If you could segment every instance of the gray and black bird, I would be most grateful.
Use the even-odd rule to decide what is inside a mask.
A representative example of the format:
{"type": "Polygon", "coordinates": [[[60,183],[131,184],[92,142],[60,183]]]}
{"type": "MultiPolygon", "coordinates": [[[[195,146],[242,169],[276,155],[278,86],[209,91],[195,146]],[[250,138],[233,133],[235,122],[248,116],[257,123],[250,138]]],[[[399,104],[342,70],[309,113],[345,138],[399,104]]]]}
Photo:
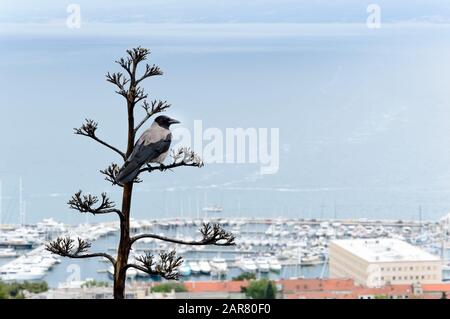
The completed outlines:
{"type": "Polygon", "coordinates": [[[157,163],[162,164],[167,156],[170,146],[172,138],[171,132],[169,128],[171,124],[181,123],[180,122],[167,116],[162,115],[157,117],[152,124],[140,137],[136,143],[131,154],[120,169],[116,177],[116,184],[123,185],[133,181],[137,176],[141,167],[145,164],[150,163],[157,163]]]}

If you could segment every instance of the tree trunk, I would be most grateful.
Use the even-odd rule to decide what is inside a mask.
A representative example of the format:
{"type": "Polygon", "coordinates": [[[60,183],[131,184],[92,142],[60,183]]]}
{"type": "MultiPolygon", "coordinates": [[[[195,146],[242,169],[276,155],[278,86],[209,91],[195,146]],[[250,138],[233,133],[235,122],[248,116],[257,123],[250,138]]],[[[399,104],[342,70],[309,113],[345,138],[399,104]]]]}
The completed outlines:
{"type": "Polygon", "coordinates": [[[117,255],[117,259],[115,267],[114,280],[114,299],[124,299],[125,293],[126,271],[125,267],[127,266],[130,249],[130,229],[129,225],[131,204],[132,192],[133,183],[129,183],[124,186],[122,204],[122,208],[123,218],[121,219],[120,226],[121,231],[120,236],[120,240],[117,255]]]}
{"type": "MultiPolygon", "coordinates": [[[[130,218],[133,183],[133,181],[124,185],[122,203],[122,212],[123,216],[120,222],[120,240],[118,249],[114,275],[114,299],[125,299],[125,294],[126,270],[126,266],[128,262],[129,253],[131,248],[130,241],[130,226],[129,224],[130,218]]],[[[129,97],[127,105],[128,113],[128,136],[126,157],[128,158],[133,151],[135,135],[134,132],[134,101],[134,95],[129,97]]],[[[135,80],[133,75],[131,81],[132,92],[134,92],[134,86],[135,80]]],[[[135,75],[135,68],[133,73],[135,75]]]]}

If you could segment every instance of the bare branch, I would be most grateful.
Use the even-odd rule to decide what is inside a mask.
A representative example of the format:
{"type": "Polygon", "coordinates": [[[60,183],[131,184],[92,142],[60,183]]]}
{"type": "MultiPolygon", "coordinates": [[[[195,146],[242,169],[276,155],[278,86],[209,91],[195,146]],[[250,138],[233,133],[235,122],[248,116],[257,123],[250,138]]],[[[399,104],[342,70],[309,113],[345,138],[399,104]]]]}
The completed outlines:
{"type": "Polygon", "coordinates": [[[138,86],[139,87],[131,87],[129,90],[129,94],[131,91],[131,96],[134,97],[134,104],[135,104],[147,98],[148,96],[147,92],[146,94],[144,88],[142,88],[138,86]]]}
{"type": "MultiPolygon", "coordinates": [[[[116,163],[111,163],[106,169],[102,170],[99,172],[105,175],[106,175],[105,180],[109,181],[113,185],[117,185],[121,187],[124,187],[116,182],[116,181],[117,173],[118,175],[120,169],[119,165],[115,164],[116,163]]],[[[143,181],[138,177],[137,176],[133,182],[136,183],[140,183],[143,181]]]]}
{"type": "Polygon", "coordinates": [[[147,59],[147,57],[150,53],[151,52],[147,49],[139,46],[138,47],[131,49],[130,49],[126,51],[132,61],[132,62],[135,66],[139,63],[147,59]]]}
{"type": "Polygon", "coordinates": [[[130,245],[139,240],[145,238],[152,238],[164,241],[178,244],[189,245],[206,245],[227,246],[231,246],[235,245],[235,236],[229,232],[225,231],[219,224],[204,223],[200,229],[200,231],[203,237],[200,241],[188,241],[177,239],[167,237],[154,234],[142,234],[131,238],[130,245]]]}
{"type": "Polygon", "coordinates": [[[124,70],[126,70],[129,75],[132,76],[131,69],[132,61],[130,57],[126,57],[128,58],[121,58],[118,60],[114,62],[118,63],[124,70]]]}
{"type": "Polygon", "coordinates": [[[109,181],[113,185],[118,185],[115,181],[115,179],[118,173],[120,168],[117,164],[113,163],[111,163],[106,169],[102,170],[100,170],[100,173],[106,175],[105,180],[109,181]]]}
{"type": "Polygon", "coordinates": [[[146,111],[146,115],[142,121],[137,125],[135,129],[135,133],[138,133],[137,132],[146,121],[154,115],[158,113],[163,112],[172,105],[167,103],[167,101],[159,101],[155,100],[151,102],[150,106],[147,101],[144,100],[142,108],[146,111]]]}
{"type": "Polygon", "coordinates": [[[101,201],[98,207],[92,207],[99,202],[98,197],[90,194],[86,195],[82,195],[82,190],[76,193],[72,197],[68,202],[69,207],[82,213],[92,213],[93,215],[100,214],[117,213],[122,219],[123,215],[120,210],[114,208],[115,206],[114,202],[109,199],[105,193],[101,193],[101,201]]]}
{"type": "Polygon", "coordinates": [[[59,237],[55,240],[45,245],[46,250],[52,253],[63,257],[76,258],[84,258],[103,257],[107,259],[115,266],[115,259],[111,255],[104,253],[97,253],[85,254],[91,246],[90,243],[80,238],[77,238],[77,245],[74,244],[75,240],[68,237],[63,238],[59,237]]]}
{"type": "Polygon", "coordinates": [[[107,81],[112,83],[116,85],[119,89],[116,93],[121,95],[126,98],[128,97],[128,93],[125,87],[126,84],[130,82],[130,80],[124,77],[122,73],[118,72],[116,73],[112,73],[112,75],[109,71],[106,75],[106,77],[107,81]]]}
{"type": "Polygon", "coordinates": [[[125,154],[115,147],[105,142],[97,137],[95,133],[98,127],[98,123],[94,121],[91,119],[86,119],[84,124],[79,128],[74,128],[74,132],[75,134],[89,137],[94,140],[107,147],[119,154],[125,161],[127,159],[126,158],[125,154]]]}
{"type": "Polygon", "coordinates": [[[127,72],[132,78],[134,77],[137,64],[145,60],[150,53],[151,52],[147,49],[139,46],[139,47],[127,50],[128,57],[124,58],[120,58],[120,59],[116,61],[123,69],[127,71],[127,72]]]}
{"type": "Polygon", "coordinates": [[[147,273],[151,275],[158,275],[166,279],[173,280],[178,280],[180,275],[178,272],[178,268],[183,262],[182,257],[176,257],[176,251],[172,251],[168,253],[164,252],[160,253],[158,262],[155,262],[153,254],[147,253],[143,256],[139,256],[136,260],[142,265],[132,264],[128,264],[124,269],[131,268],[135,268],[147,273]]]}
{"type": "Polygon", "coordinates": [[[230,246],[235,245],[235,236],[231,233],[226,231],[218,224],[203,223],[202,227],[200,231],[203,236],[203,240],[202,241],[206,244],[225,246],[230,246]]]}
{"type": "Polygon", "coordinates": [[[149,64],[146,64],[146,69],[142,77],[137,80],[136,79],[136,84],[149,77],[154,76],[163,75],[163,73],[158,66],[155,66],[154,63],[151,67],[149,64]]]}
{"type": "Polygon", "coordinates": [[[162,72],[158,66],[146,64],[146,68],[143,75],[138,79],[136,74],[137,70],[137,65],[141,62],[147,59],[147,57],[150,53],[150,50],[140,47],[127,50],[128,57],[118,59],[116,62],[129,74],[129,79],[125,78],[121,72],[109,74],[109,71],[106,75],[106,79],[118,87],[117,93],[125,97],[127,100],[129,107],[133,108],[135,104],[147,98],[148,94],[140,87],[138,85],[141,81],[151,76],[162,75],[162,72]],[[124,88],[128,82],[129,84],[128,88],[124,88]]]}
{"type": "Polygon", "coordinates": [[[172,150],[171,158],[173,158],[173,162],[168,165],[161,164],[160,166],[152,166],[149,164],[146,165],[146,167],[141,169],[138,173],[147,172],[151,172],[155,170],[163,171],[174,168],[182,166],[202,167],[204,164],[200,157],[193,151],[186,147],[181,147],[176,151],[172,150]]]}

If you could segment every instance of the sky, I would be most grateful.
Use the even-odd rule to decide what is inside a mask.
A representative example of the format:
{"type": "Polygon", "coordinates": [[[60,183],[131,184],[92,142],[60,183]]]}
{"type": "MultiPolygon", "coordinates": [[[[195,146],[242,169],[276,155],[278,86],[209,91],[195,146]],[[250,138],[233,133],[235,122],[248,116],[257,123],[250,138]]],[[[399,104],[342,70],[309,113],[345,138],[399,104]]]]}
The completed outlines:
{"type": "Polygon", "coordinates": [[[83,15],[87,22],[120,23],[135,23],[139,22],[150,23],[329,23],[334,22],[342,23],[346,22],[359,23],[366,20],[367,16],[366,9],[369,4],[376,4],[383,8],[383,15],[385,22],[413,21],[424,20],[438,22],[448,21],[450,17],[450,10],[447,0],[336,0],[245,0],[191,0],[187,1],[171,0],[156,0],[144,1],[140,0],[118,1],[111,2],[106,0],[91,1],[87,0],[70,1],[50,0],[42,0],[38,2],[31,0],[2,0],[0,18],[1,22],[19,23],[42,23],[63,20],[62,14],[70,3],[79,4],[83,9],[83,15]]]}
{"type": "MultiPolygon", "coordinates": [[[[74,223],[86,219],[67,208],[66,201],[79,189],[96,194],[106,191],[115,201],[120,201],[120,191],[107,183],[97,171],[119,160],[115,154],[86,138],[74,135],[72,128],[79,127],[86,117],[99,121],[98,135],[121,148],[125,146],[126,122],[125,103],[104,78],[106,71],[120,71],[114,61],[125,54],[126,49],[140,45],[151,49],[150,62],[161,66],[164,76],[147,80],[144,85],[152,98],[167,100],[173,105],[167,114],[181,120],[183,127],[193,130],[195,120],[202,120],[204,128],[279,128],[280,167],[276,174],[261,176],[259,164],[209,164],[202,168],[182,168],[166,173],[151,173],[136,188],[133,205],[135,218],[195,216],[204,205],[222,205],[228,216],[392,218],[406,219],[417,218],[420,208],[424,218],[437,219],[450,211],[450,121],[449,64],[450,6],[447,1],[376,1],[381,9],[381,29],[370,29],[366,27],[367,7],[372,1],[234,1],[132,1],[77,1],[81,10],[81,28],[69,29],[66,24],[68,1],[5,1],[0,4],[0,125],[0,177],[3,187],[3,217],[8,222],[18,222],[18,180],[23,179],[27,218],[31,223],[47,217],[74,223]]],[[[104,221],[103,215],[89,220],[104,221]]]]}

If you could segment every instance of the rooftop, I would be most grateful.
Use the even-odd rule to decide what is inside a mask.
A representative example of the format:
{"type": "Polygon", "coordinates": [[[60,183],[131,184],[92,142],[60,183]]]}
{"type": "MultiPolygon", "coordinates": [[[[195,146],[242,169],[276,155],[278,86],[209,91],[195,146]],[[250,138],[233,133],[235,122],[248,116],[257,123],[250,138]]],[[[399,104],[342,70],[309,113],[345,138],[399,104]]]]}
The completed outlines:
{"type": "Polygon", "coordinates": [[[422,261],[440,261],[439,257],[431,254],[419,248],[397,239],[385,238],[379,239],[359,239],[333,240],[332,243],[341,247],[363,259],[369,262],[387,262],[422,261]]]}
{"type": "Polygon", "coordinates": [[[189,292],[228,292],[232,292],[237,293],[241,291],[241,287],[246,287],[250,283],[247,281],[213,281],[195,282],[189,281],[191,282],[185,282],[184,284],[186,288],[189,292]]]}

